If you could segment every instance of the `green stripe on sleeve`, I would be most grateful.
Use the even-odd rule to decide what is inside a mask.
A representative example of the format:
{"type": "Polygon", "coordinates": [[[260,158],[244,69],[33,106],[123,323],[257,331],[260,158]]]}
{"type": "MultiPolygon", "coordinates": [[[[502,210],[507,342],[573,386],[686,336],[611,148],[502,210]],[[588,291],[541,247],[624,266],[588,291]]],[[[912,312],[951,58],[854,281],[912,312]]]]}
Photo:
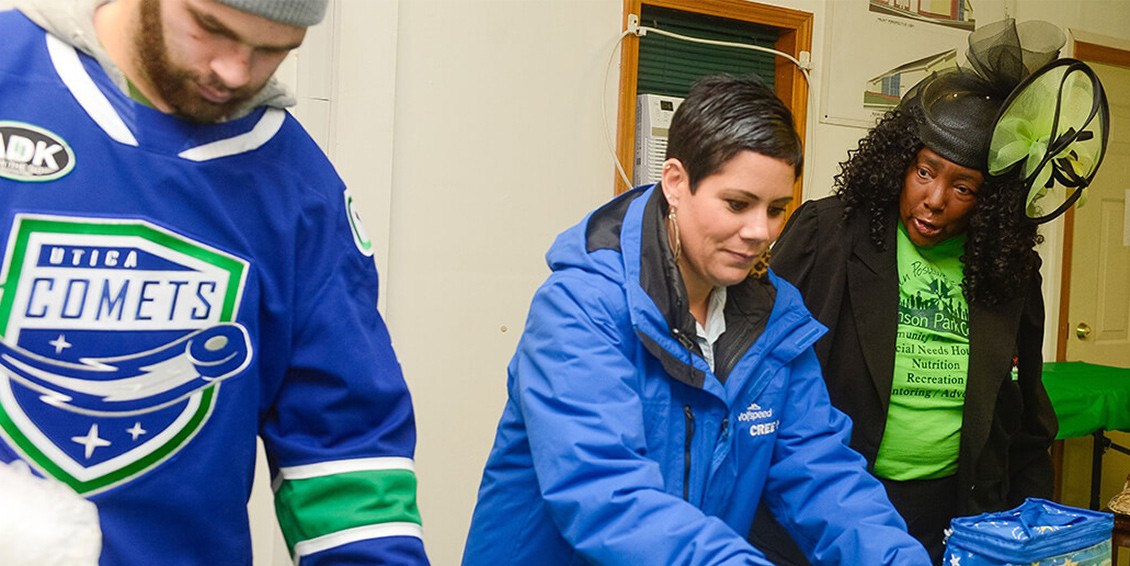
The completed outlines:
{"type": "Polygon", "coordinates": [[[362,471],[284,481],[275,493],[276,512],[286,543],[292,554],[297,543],[354,528],[389,523],[406,523],[422,524],[416,501],[417,480],[412,470],[392,470],[362,471]]]}

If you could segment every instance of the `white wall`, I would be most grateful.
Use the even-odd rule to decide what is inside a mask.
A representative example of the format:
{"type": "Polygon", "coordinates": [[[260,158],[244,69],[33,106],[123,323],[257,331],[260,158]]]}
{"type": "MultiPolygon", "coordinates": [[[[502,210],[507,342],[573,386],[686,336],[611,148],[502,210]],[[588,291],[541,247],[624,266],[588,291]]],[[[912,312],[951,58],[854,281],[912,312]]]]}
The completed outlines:
{"type": "Polygon", "coordinates": [[[505,398],[505,367],[523,326],[528,300],[547,272],[542,256],[556,234],[611,195],[612,170],[602,131],[601,104],[614,116],[612,91],[604,88],[604,71],[620,25],[620,4],[613,1],[480,0],[448,1],[411,0],[400,4],[400,39],[397,56],[396,116],[389,268],[385,275],[389,323],[416,403],[418,428],[417,473],[429,554],[435,564],[458,564],[482,469],[505,398]]]}
{"type": "MultiPolygon", "coordinates": [[[[297,114],[329,137],[325,146],[362,207],[368,231],[374,238],[382,280],[382,305],[415,402],[418,428],[417,474],[428,551],[434,564],[458,564],[482,469],[505,398],[505,367],[520,334],[530,296],[547,273],[542,256],[556,234],[612,195],[613,168],[601,114],[603,105],[614,128],[617,65],[604,77],[622,20],[622,0],[333,0],[329,46],[300,52],[290,79],[328,82],[299,88],[299,95],[325,92],[326,103],[304,97],[297,114]]],[[[778,0],[769,3],[814,13],[813,90],[807,149],[806,198],[827,194],[839,163],[865,130],[817,122],[826,29],[825,2],[848,0],[778,0]]],[[[979,0],[978,5],[1027,19],[1038,18],[1103,34],[1126,37],[1130,15],[1130,1],[979,0]]],[[[254,504],[259,522],[273,520],[261,499],[254,504]]],[[[285,558],[263,551],[256,562],[285,564],[285,558]]],[[[1058,277],[1054,271],[1048,297],[1058,298],[1058,277]]],[[[257,548],[278,548],[260,538],[257,548]]]]}

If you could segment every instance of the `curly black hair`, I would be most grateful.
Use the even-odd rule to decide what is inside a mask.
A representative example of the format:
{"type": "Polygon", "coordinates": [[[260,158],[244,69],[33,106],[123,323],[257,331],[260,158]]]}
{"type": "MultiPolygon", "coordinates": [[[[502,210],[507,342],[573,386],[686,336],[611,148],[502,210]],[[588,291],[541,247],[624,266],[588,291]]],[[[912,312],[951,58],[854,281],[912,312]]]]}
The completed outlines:
{"type": "MultiPolygon", "coordinates": [[[[1026,190],[1019,175],[1007,174],[1000,177],[986,177],[970,216],[965,247],[961,260],[964,265],[963,293],[970,304],[995,305],[1011,300],[1039,271],[1040,259],[1034,248],[1043,241],[1036,224],[1026,219],[1023,212],[1026,190]]],[[[918,134],[921,115],[918,109],[899,108],[888,112],[840,165],[840,171],[834,178],[835,192],[844,203],[844,217],[859,213],[869,219],[871,241],[881,248],[885,247],[884,236],[890,221],[899,221],[897,212],[905,174],[923,145],[918,134]]]]}

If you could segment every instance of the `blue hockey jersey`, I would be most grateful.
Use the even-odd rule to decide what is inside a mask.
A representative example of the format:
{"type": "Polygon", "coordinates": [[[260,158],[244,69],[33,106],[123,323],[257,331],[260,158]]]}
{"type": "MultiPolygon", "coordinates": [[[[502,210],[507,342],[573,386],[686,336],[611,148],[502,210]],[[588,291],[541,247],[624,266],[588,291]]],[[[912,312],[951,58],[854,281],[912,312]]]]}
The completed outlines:
{"type": "Polygon", "coordinates": [[[39,473],[66,483],[98,506],[104,539],[102,565],[251,564],[250,536],[246,508],[253,477],[257,435],[263,439],[274,482],[276,508],[287,544],[302,564],[424,563],[413,460],[415,430],[410,398],[377,305],[377,281],[369,244],[345,187],[316,145],[284,110],[260,108],[234,122],[197,126],[136,103],[118,89],[95,61],[13,11],[0,13],[0,251],[0,461],[25,460],[39,473]]]}

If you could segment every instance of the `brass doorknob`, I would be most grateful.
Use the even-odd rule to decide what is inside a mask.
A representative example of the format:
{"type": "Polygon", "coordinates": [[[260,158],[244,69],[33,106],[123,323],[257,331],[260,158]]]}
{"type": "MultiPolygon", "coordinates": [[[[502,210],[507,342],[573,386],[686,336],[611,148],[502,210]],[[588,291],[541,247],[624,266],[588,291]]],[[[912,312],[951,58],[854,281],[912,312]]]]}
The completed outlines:
{"type": "Polygon", "coordinates": [[[1092,331],[1090,326],[1084,322],[1080,322],[1076,328],[1076,335],[1078,339],[1083,340],[1087,339],[1090,335],[1092,331]]]}

